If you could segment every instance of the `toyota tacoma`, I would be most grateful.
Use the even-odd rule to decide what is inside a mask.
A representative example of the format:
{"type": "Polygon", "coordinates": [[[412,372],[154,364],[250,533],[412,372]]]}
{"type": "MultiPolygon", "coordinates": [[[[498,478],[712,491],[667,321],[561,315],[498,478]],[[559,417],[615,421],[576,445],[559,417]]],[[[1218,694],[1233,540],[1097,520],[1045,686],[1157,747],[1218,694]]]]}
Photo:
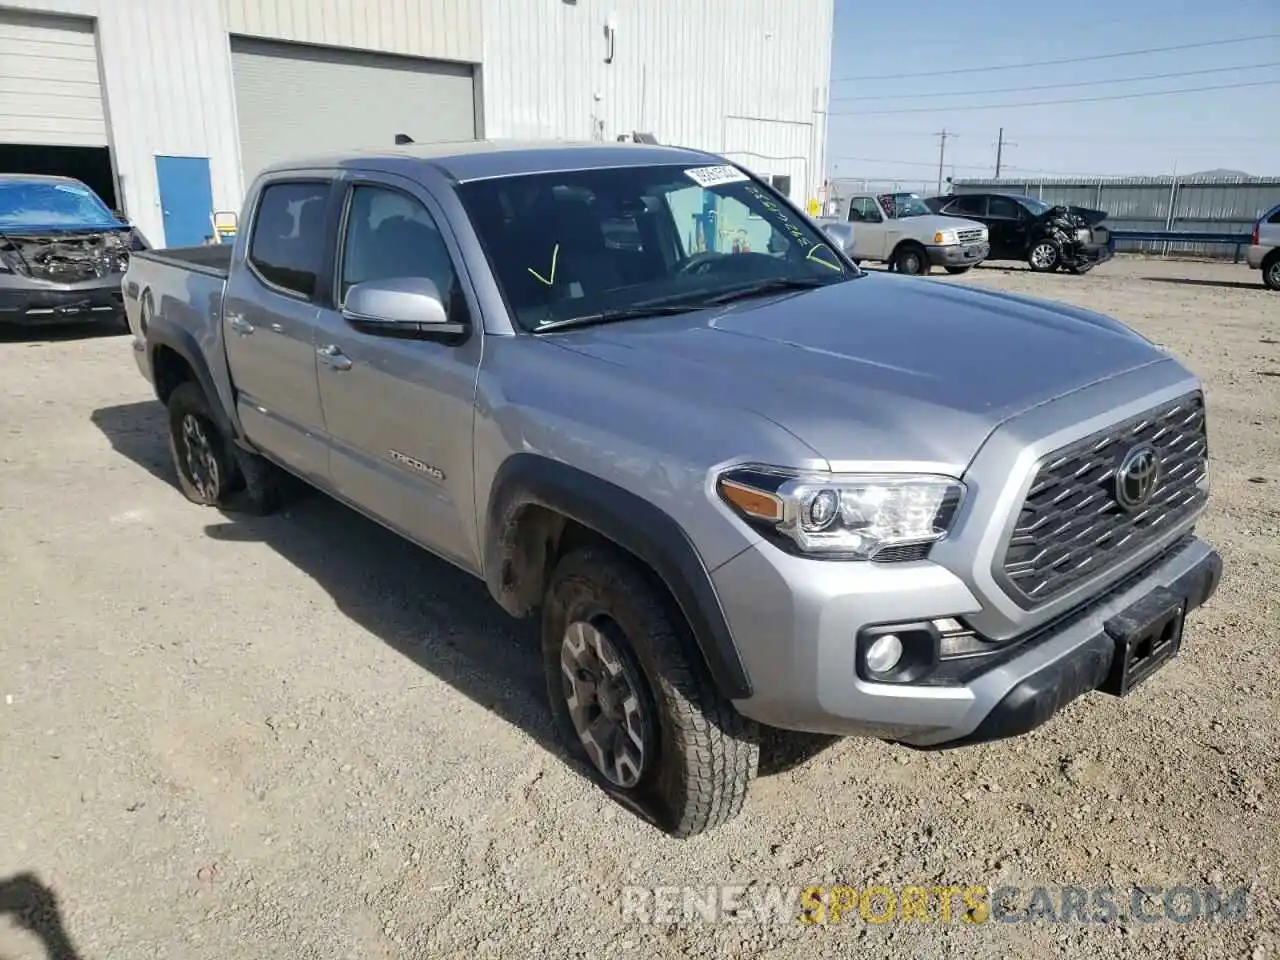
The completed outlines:
{"type": "Polygon", "coordinates": [[[254,180],[233,246],[146,252],[133,256],[123,285],[137,361],[168,410],[168,437],[181,490],[193,503],[262,512],[277,506],[288,474],[301,478],[478,577],[510,615],[539,617],[549,704],[566,746],[601,786],[675,836],[690,836],[738,815],[757,767],[759,725],[943,747],[1025,734],[1088,691],[1123,696],[1172,660],[1182,647],[1184,618],[1218,587],[1221,559],[1193,530],[1208,500],[1206,408],[1200,382],[1175,358],[1117,321],[1070,305],[859,270],[834,231],[825,233],[765,181],[713,154],[640,144],[473,144],[417,146],[276,164],[254,180]]]}

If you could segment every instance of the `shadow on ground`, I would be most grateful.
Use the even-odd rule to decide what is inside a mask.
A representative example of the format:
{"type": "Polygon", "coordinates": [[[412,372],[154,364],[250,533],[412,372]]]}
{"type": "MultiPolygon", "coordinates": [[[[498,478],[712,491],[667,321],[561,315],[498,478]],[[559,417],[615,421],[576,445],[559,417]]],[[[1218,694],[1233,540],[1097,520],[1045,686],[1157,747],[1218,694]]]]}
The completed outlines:
{"type": "Polygon", "coordinates": [[[1192,278],[1164,277],[1148,276],[1141,278],[1146,281],[1168,284],[1220,288],[1256,290],[1266,292],[1266,289],[1261,282],[1198,279],[1192,278]]]}
{"type": "MultiPolygon", "coordinates": [[[[513,621],[491,598],[483,582],[419,548],[335,500],[305,488],[293,496],[282,513],[262,518],[229,513],[205,529],[214,540],[264,543],[326,590],[342,614],[473,700],[519,728],[579,772],[581,768],[559,744],[547,705],[537,618],[513,621]]],[[[167,425],[164,409],[156,400],[95,409],[90,418],[117,451],[169,485],[176,482],[165,439],[167,425]]],[[[763,737],[760,773],[767,776],[783,773],[812,758],[835,739],[770,730],[763,737]]]]}
{"type": "Polygon", "coordinates": [[[22,873],[0,880],[0,917],[8,916],[15,925],[39,938],[49,960],[81,960],[81,956],[72,942],[61,913],[56,894],[32,873],[22,873]]]}

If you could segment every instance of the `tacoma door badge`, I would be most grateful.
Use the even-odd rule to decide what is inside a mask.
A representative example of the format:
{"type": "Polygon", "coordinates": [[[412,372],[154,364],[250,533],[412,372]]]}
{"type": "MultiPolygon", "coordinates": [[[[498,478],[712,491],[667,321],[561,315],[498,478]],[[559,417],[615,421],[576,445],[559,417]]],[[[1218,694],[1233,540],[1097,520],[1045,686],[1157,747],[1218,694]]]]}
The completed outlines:
{"type": "Polygon", "coordinates": [[[392,461],[422,474],[429,476],[439,482],[444,482],[445,474],[437,468],[393,449],[389,451],[389,456],[392,461]]]}

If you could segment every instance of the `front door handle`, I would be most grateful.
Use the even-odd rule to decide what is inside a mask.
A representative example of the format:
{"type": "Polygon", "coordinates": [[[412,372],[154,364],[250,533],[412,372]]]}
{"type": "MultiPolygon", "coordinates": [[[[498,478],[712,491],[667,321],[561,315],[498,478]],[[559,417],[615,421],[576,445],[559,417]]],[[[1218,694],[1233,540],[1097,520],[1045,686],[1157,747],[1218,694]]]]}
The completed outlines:
{"type": "Polygon", "coordinates": [[[334,370],[341,371],[350,370],[352,366],[352,361],[342,353],[336,345],[331,344],[317,349],[317,354],[321,361],[334,370]]]}
{"type": "Polygon", "coordinates": [[[254,325],[247,321],[242,314],[234,314],[228,317],[228,322],[231,328],[238,334],[243,336],[253,334],[255,329],[254,325]]]}

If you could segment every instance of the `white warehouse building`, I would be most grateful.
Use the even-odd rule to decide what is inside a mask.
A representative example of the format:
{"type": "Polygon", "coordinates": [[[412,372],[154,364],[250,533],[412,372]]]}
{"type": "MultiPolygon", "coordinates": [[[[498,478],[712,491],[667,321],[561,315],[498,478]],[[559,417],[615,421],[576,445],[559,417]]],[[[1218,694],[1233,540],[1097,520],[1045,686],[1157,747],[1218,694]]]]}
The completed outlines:
{"type": "Polygon", "coordinates": [[[62,173],[83,179],[158,245],[200,244],[211,232],[211,212],[238,209],[248,183],[263,165],[285,157],[352,148],[391,146],[399,133],[419,142],[487,138],[614,140],[644,132],[659,141],[716,151],[772,180],[800,204],[816,201],[823,185],[833,0],[0,0],[0,172],[62,173]]]}

